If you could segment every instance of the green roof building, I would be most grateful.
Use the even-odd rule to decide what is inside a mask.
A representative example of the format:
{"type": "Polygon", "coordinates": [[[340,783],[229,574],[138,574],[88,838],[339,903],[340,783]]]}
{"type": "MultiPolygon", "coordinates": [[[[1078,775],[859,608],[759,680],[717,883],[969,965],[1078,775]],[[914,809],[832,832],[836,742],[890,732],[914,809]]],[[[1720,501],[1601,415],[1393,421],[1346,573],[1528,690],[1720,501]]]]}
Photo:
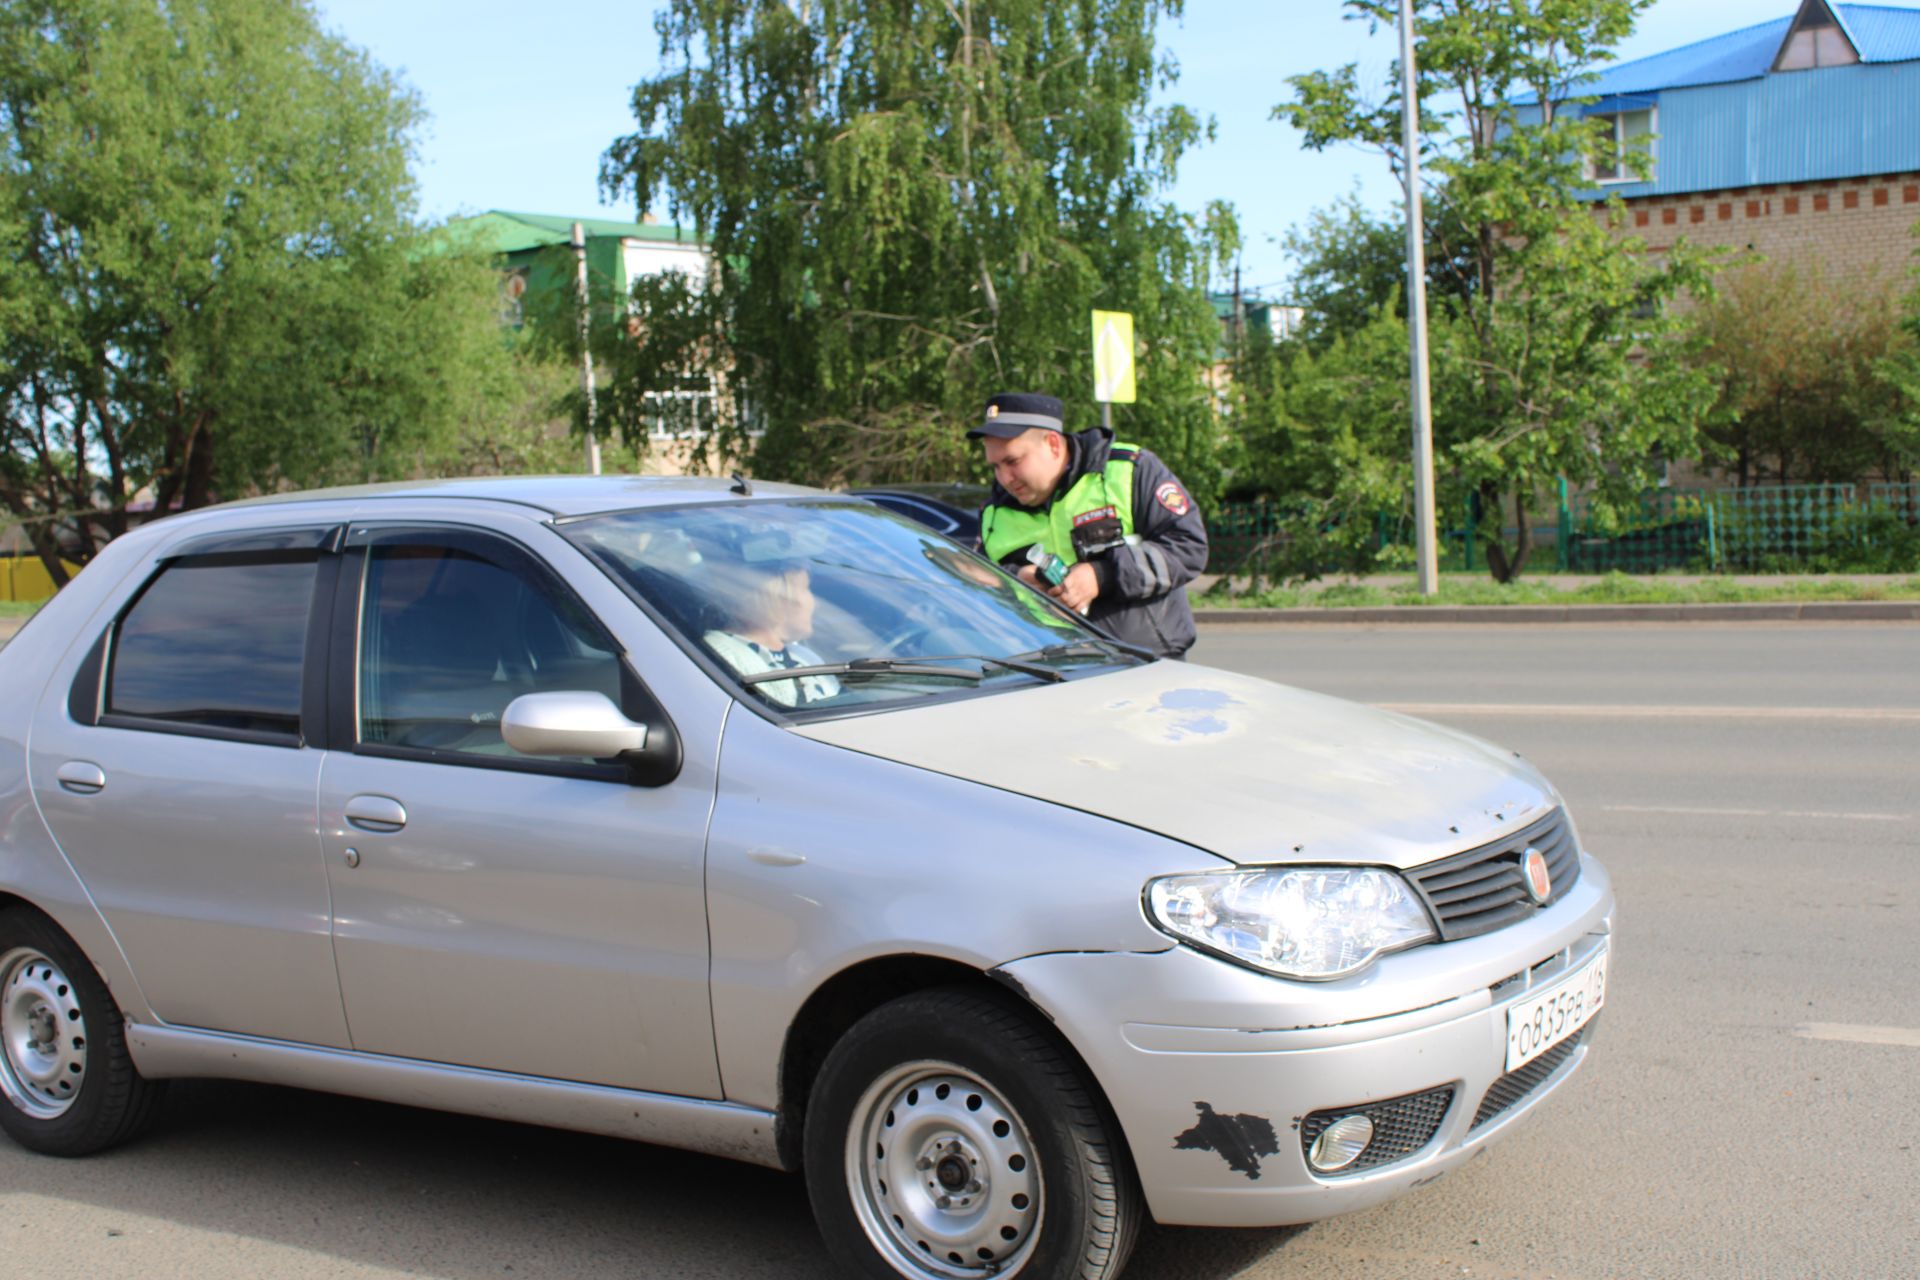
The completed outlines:
{"type": "Polygon", "coordinates": [[[526,296],[554,289],[575,289],[576,268],[571,248],[571,227],[579,222],[585,235],[588,270],[596,293],[603,291],[624,299],[636,279],[669,271],[679,271],[695,283],[705,279],[709,263],[707,245],[688,229],[651,223],[491,210],[475,216],[449,220],[448,230],[503,259],[510,322],[518,323],[526,296]]]}

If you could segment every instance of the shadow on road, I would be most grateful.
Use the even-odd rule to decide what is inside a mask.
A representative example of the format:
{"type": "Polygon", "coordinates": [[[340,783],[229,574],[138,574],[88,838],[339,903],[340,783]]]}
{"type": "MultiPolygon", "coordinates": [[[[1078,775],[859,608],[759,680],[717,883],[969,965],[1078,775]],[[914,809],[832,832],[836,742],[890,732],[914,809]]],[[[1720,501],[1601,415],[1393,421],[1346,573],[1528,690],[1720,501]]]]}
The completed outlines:
{"type": "MultiPolygon", "coordinates": [[[[456,1280],[517,1274],[545,1277],[719,1277],[839,1280],[818,1239],[800,1178],[725,1160],[609,1139],[258,1085],[188,1080],[174,1083],[159,1123],[144,1140],[118,1151],[78,1162],[47,1159],[8,1149],[7,1161],[32,1170],[25,1190],[219,1235],[286,1247],[347,1263],[456,1280]]],[[[1151,1227],[1126,1274],[1130,1280],[1225,1280],[1284,1247],[1301,1229],[1244,1232],[1151,1227]]]]}

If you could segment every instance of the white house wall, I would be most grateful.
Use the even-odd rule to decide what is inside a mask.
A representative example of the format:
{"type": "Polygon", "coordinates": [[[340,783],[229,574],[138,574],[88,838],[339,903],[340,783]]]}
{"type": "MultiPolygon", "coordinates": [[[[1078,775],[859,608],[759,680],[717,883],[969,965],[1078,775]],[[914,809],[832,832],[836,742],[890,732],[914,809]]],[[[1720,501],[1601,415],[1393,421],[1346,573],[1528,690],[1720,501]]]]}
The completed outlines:
{"type": "Polygon", "coordinates": [[[702,245],[690,242],[682,243],[626,239],[622,242],[625,273],[629,281],[670,271],[679,271],[696,283],[704,280],[708,269],[707,255],[702,245]]]}

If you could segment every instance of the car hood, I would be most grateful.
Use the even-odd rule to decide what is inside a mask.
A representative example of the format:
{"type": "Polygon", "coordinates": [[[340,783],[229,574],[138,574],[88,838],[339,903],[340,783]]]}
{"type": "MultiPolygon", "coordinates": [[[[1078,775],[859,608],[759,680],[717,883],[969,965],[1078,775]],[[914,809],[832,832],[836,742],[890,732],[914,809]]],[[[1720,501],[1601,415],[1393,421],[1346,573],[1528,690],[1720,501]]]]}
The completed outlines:
{"type": "Polygon", "coordinates": [[[800,726],[795,731],[812,739],[1104,816],[1177,839],[1238,863],[1293,861],[1365,862],[1406,868],[1487,842],[1540,816],[1557,800],[1544,778],[1520,757],[1465,734],[1413,718],[1253,678],[1181,662],[1162,661],[1055,684],[800,726]]]}

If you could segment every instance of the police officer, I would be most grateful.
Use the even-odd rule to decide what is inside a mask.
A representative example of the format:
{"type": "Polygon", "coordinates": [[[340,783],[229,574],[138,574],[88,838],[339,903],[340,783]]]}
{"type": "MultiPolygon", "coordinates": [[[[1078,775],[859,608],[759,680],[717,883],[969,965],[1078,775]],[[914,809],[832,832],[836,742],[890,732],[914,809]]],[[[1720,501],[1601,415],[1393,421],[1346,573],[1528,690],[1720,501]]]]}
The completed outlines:
{"type": "Polygon", "coordinates": [[[985,554],[1122,640],[1170,658],[1183,655],[1195,641],[1195,626],[1184,588],[1207,564],[1208,546],[1204,524],[1186,488],[1154,454],[1131,444],[1116,443],[1112,431],[1097,427],[1070,435],[1064,431],[1061,401],[1046,395],[1006,392],[990,399],[982,424],[967,434],[982,441],[996,481],[982,514],[981,545],[985,554]],[[1061,585],[1048,589],[1027,557],[1036,544],[1070,565],[1061,585]]]}

